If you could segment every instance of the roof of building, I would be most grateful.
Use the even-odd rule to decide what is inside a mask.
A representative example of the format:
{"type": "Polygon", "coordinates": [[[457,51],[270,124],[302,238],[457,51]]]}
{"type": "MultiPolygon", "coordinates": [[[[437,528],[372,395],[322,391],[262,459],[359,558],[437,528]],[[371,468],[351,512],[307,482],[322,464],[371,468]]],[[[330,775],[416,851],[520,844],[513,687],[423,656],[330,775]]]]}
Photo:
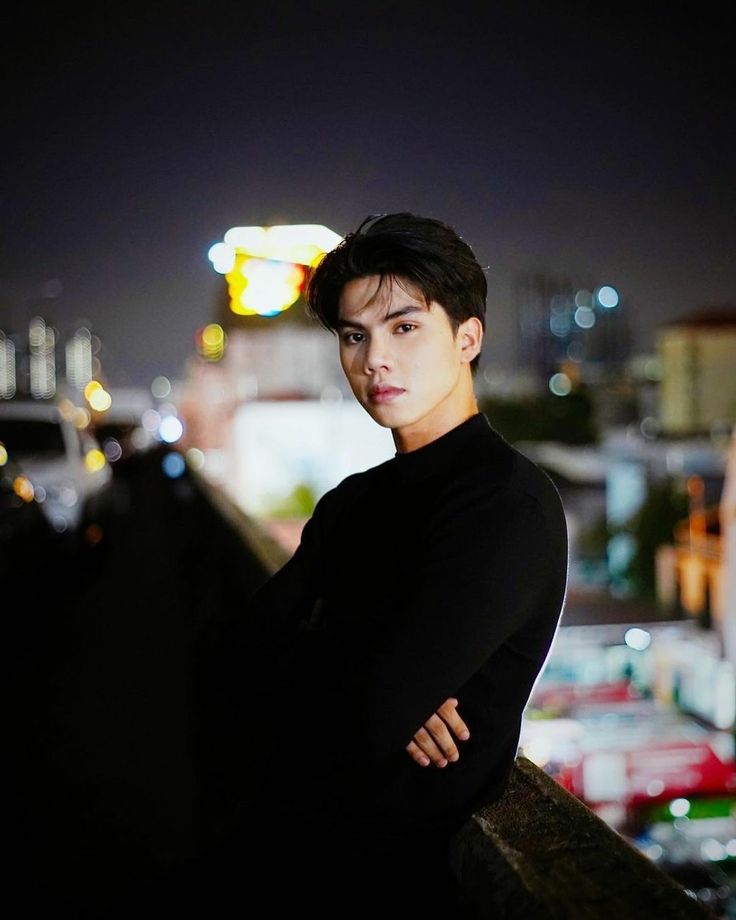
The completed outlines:
{"type": "Polygon", "coordinates": [[[660,325],[666,327],[711,327],[736,326],[736,306],[709,306],[679,317],[662,322],[660,325]]]}

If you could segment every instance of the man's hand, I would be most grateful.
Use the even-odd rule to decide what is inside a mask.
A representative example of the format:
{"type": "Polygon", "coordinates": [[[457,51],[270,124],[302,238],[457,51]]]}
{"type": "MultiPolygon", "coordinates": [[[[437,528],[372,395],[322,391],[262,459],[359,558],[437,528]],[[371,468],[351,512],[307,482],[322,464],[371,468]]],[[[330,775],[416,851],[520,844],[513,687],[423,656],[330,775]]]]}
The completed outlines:
{"type": "Polygon", "coordinates": [[[455,698],[448,698],[414,735],[412,740],[405,749],[420,766],[428,766],[431,762],[440,767],[445,767],[449,761],[458,761],[459,753],[450,731],[451,730],[459,740],[468,740],[470,731],[455,710],[459,701],[455,698]]]}

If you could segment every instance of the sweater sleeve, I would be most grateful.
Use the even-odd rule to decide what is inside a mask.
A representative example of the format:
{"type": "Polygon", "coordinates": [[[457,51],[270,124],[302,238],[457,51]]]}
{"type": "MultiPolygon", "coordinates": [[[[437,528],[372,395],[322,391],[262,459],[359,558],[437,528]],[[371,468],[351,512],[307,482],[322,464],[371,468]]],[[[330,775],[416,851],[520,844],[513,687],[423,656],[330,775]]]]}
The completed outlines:
{"type": "MultiPolygon", "coordinates": [[[[484,497],[457,490],[453,499],[442,504],[431,525],[421,552],[405,571],[407,589],[394,608],[362,635],[362,641],[342,657],[341,721],[349,737],[349,746],[373,755],[403,750],[415,733],[448,697],[455,695],[504,641],[525,625],[540,608],[540,600],[560,578],[560,545],[552,546],[553,539],[566,541],[566,534],[550,535],[540,505],[528,495],[503,493],[484,497]]],[[[401,564],[400,557],[391,564],[401,564]]]]}

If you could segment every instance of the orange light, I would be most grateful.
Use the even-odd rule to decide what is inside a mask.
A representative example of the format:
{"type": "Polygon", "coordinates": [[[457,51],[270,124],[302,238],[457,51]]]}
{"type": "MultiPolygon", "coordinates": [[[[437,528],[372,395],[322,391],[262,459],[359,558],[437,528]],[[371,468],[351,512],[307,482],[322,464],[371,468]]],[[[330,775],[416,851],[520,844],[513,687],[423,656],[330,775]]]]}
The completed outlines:
{"type": "Polygon", "coordinates": [[[20,475],[13,480],[13,489],[16,495],[26,502],[31,502],[34,497],[34,488],[30,480],[26,476],[20,475]]]}

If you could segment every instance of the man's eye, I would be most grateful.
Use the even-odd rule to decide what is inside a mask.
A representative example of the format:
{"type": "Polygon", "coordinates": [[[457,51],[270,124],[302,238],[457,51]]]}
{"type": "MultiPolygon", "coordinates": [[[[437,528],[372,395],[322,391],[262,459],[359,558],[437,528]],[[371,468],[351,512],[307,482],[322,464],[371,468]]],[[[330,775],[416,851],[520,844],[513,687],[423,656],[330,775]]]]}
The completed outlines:
{"type": "Polygon", "coordinates": [[[410,330],[416,328],[416,325],[411,323],[402,323],[397,327],[398,329],[407,328],[410,330]]]}
{"type": "Polygon", "coordinates": [[[358,332],[350,332],[343,335],[342,340],[345,344],[355,344],[355,342],[352,338],[352,336],[359,336],[362,334],[358,332]]]}

